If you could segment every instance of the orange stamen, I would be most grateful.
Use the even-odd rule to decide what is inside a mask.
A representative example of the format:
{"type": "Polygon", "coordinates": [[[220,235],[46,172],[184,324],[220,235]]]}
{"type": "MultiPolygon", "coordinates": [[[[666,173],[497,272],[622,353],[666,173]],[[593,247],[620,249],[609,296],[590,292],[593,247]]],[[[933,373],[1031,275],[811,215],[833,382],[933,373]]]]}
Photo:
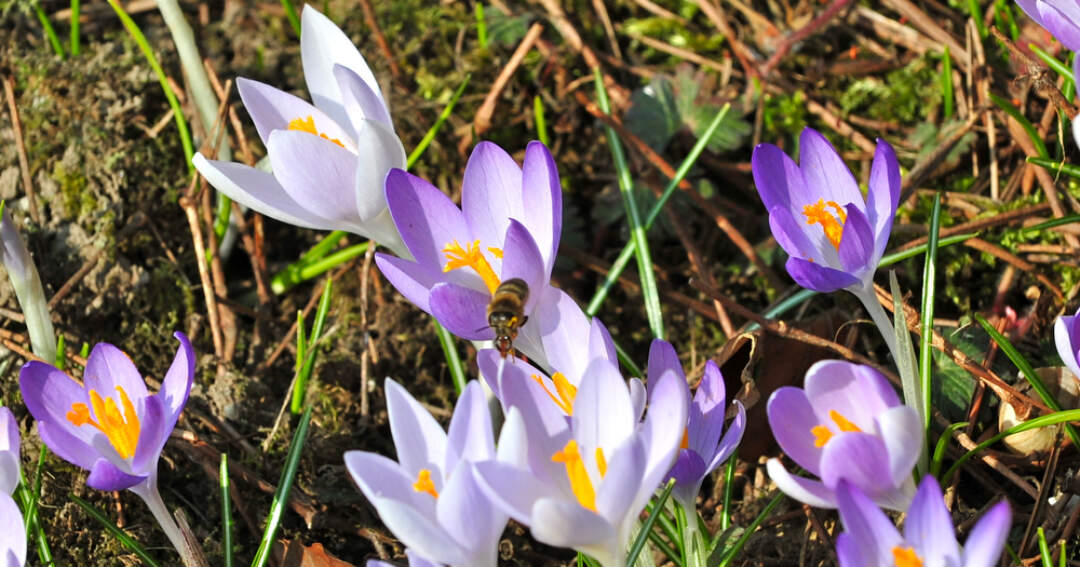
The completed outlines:
{"type": "Polygon", "coordinates": [[[560,452],[556,452],[552,457],[553,462],[565,464],[572,491],[580,504],[587,509],[596,512],[596,495],[595,490],[589,477],[575,440],[571,439],[560,452]]]}
{"type": "Polygon", "coordinates": [[[313,116],[311,114],[305,118],[298,118],[291,120],[288,126],[288,130],[300,131],[316,135],[333,143],[344,148],[344,144],[338,139],[331,139],[326,134],[318,132],[315,125],[313,116]]]}
{"type": "Polygon", "coordinates": [[[576,397],[576,387],[568,381],[562,373],[556,371],[551,378],[556,391],[553,393],[547,386],[542,378],[535,374],[531,376],[544,390],[552,400],[562,411],[568,415],[573,415],[573,404],[576,397]]]}
{"type": "MultiPolygon", "coordinates": [[[[816,448],[821,448],[825,446],[834,434],[827,425],[822,424],[812,428],[811,431],[815,438],[814,444],[816,448]]],[[[834,410],[830,410],[829,416],[836,424],[840,432],[861,432],[860,428],[841,414],[834,410]]]]}
{"type": "MultiPolygon", "coordinates": [[[[464,267],[471,267],[480,276],[491,293],[495,292],[500,282],[490,264],[484,256],[480,248],[480,241],[476,240],[464,249],[456,239],[452,242],[447,244],[443,250],[447,258],[447,262],[444,268],[445,272],[464,267]]],[[[501,257],[501,253],[495,256],[501,257]]]]}
{"type": "Polygon", "coordinates": [[[821,224],[827,238],[838,251],[844,226],[846,220],[846,210],[834,201],[825,202],[822,198],[817,203],[804,206],[803,211],[807,225],[821,224]],[[826,205],[835,211],[835,216],[826,210],[826,205]]]}
{"type": "Polygon", "coordinates": [[[894,561],[896,567],[922,567],[923,565],[922,561],[911,547],[902,547],[896,546],[892,550],[894,561]]]}
{"type": "Polygon", "coordinates": [[[141,429],[139,418],[131,401],[121,386],[115,388],[120,393],[121,409],[112,398],[104,399],[94,390],[89,391],[92,409],[83,403],[72,403],[72,409],[65,415],[69,422],[76,426],[90,425],[105,434],[112,446],[123,459],[131,458],[135,454],[141,429]]]}
{"type": "Polygon", "coordinates": [[[414,490],[418,492],[423,492],[428,494],[437,499],[439,495],[431,478],[431,471],[428,469],[421,469],[418,474],[417,480],[413,485],[414,490]]]}

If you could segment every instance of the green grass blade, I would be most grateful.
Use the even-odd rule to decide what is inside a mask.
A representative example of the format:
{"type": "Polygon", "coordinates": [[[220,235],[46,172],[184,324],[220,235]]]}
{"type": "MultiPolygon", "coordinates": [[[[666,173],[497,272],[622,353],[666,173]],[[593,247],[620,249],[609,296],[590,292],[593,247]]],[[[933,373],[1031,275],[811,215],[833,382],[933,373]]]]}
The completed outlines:
{"type": "Polygon", "coordinates": [[[302,366],[307,354],[307,335],[306,331],[303,310],[297,309],[297,329],[296,334],[297,338],[296,355],[296,360],[294,372],[298,372],[302,366]]]}
{"type": "MultiPolygon", "coordinates": [[[[1003,335],[980,314],[975,314],[976,319],[1000,348],[1019,370],[1046,406],[1055,411],[1063,410],[1055,397],[1049,392],[1030,363],[1019,352],[1004,335],[1003,335]]],[[[1064,429],[1075,447],[1080,447],[1080,436],[1072,425],[1066,424],[1064,429]]]]}
{"type": "Polygon", "coordinates": [[[729,459],[725,467],[724,482],[723,507],[721,515],[720,528],[721,532],[727,530],[731,525],[732,520],[731,513],[731,504],[733,499],[734,485],[734,477],[737,460],[737,450],[729,459]]]}
{"type": "Polygon", "coordinates": [[[1050,54],[1034,43],[1029,43],[1028,46],[1032,52],[1050,68],[1068,81],[1074,81],[1073,73],[1070,67],[1065,63],[1050,54]]]}
{"type": "Polygon", "coordinates": [[[739,538],[724,555],[719,564],[719,567],[728,567],[734,559],[741,551],[749,539],[757,529],[786,496],[783,493],[778,491],[758,516],[747,527],[739,538]]]}
{"type": "Polygon", "coordinates": [[[1009,101],[992,93],[987,93],[993,103],[1017,121],[1024,129],[1039,155],[1042,159],[1049,159],[1049,154],[1045,144],[1032,123],[1009,101]]]}
{"type": "Polygon", "coordinates": [[[659,496],[655,505],[653,506],[652,511],[642,524],[634,541],[628,553],[626,564],[629,567],[633,567],[636,563],[638,556],[641,552],[656,521],[658,515],[662,514],[665,505],[675,485],[675,479],[671,478],[667,483],[663,491],[659,496]]]}
{"type": "Polygon", "coordinates": [[[969,16],[973,19],[980,38],[985,39],[988,35],[988,30],[984,21],[981,7],[979,4],[979,0],[967,0],[969,16]]]}
{"type": "Polygon", "coordinates": [[[123,545],[143,561],[147,565],[153,567],[159,567],[159,563],[154,560],[141,545],[132,538],[128,534],[118,527],[106,516],[91,504],[72,493],[68,495],[85,513],[98,522],[105,530],[116,538],[123,545]]]}
{"type": "Polygon", "coordinates": [[[545,108],[542,99],[539,94],[534,97],[534,115],[535,123],[538,139],[546,146],[550,147],[550,140],[547,127],[545,108]]]}
{"type": "Polygon", "coordinates": [[[80,10],[81,0],[71,0],[70,4],[71,16],[70,23],[70,43],[69,48],[72,56],[76,56],[80,55],[81,48],[80,43],[80,10]]]}
{"type": "MultiPolygon", "coordinates": [[[[897,263],[903,260],[920,255],[925,254],[928,249],[928,242],[912,248],[884,256],[878,264],[878,268],[886,267],[897,263]]],[[[963,242],[979,235],[977,233],[966,233],[938,239],[938,249],[963,242]]]]}
{"type": "MultiPolygon", "coordinates": [[[[633,193],[634,187],[628,164],[620,141],[613,127],[605,125],[605,130],[617,173],[619,187],[630,228],[632,242],[634,246],[641,287],[650,328],[654,338],[663,339],[665,334],[662,312],[644,225],[633,193]]],[[[610,104],[600,71],[596,68],[594,76],[599,109],[610,116],[610,104]]]]}
{"type": "Polygon", "coordinates": [[[107,0],[121,21],[123,25],[139,47],[157,77],[172,110],[175,121],[185,156],[185,162],[188,168],[189,174],[194,174],[195,170],[191,161],[194,153],[191,135],[180,104],[167,79],[166,75],[145,36],[117,0],[107,0]]]}
{"type": "Polygon", "coordinates": [[[221,457],[219,473],[219,478],[221,493],[222,537],[223,561],[223,567],[233,567],[233,542],[232,537],[233,529],[232,525],[231,502],[229,490],[230,486],[228,463],[227,454],[222,453],[221,457]]]}
{"type": "Polygon", "coordinates": [[[321,336],[329,309],[332,292],[333,280],[328,278],[322,293],[311,332],[306,344],[307,350],[303,365],[300,370],[295,381],[291,401],[291,410],[293,414],[299,414],[303,408],[308,384],[318,352],[314,346],[321,336]]]}
{"type": "Polygon", "coordinates": [[[463,364],[461,360],[455,344],[453,335],[433,317],[433,322],[436,328],[436,334],[448,365],[452,381],[456,394],[459,396],[464,389],[467,380],[463,364]]]}
{"type": "Polygon", "coordinates": [[[946,428],[939,438],[934,451],[931,464],[930,474],[936,478],[939,478],[940,472],[947,447],[949,442],[956,430],[967,426],[969,422],[960,422],[952,424],[946,428]]]}
{"type": "Polygon", "coordinates": [[[325,257],[293,269],[286,269],[272,277],[270,286],[273,293],[279,295],[304,282],[315,278],[338,266],[342,265],[356,257],[363,255],[371,244],[371,241],[350,246],[325,257]]]}
{"type": "Polygon", "coordinates": [[[54,363],[55,367],[61,370],[64,370],[66,363],[66,347],[64,335],[60,333],[57,338],[56,355],[54,363]]]}
{"type": "Polygon", "coordinates": [[[1037,537],[1041,561],[1043,567],[1054,567],[1054,564],[1049,546],[1047,542],[1043,527],[1039,526],[1037,529],[1037,537]]]}
{"type": "Polygon", "coordinates": [[[483,2],[477,2],[474,6],[474,13],[477,26],[478,43],[481,49],[487,49],[488,45],[488,41],[486,19],[484,13],[483,2]]]}
{"type": "Polygon", "coordinates": [[[66,54],[56,32],[43,8],[37,0],[32,3],[33,8],[45,35],[55,53],[59,56],[61,60],[66,59],[66,54]]]}
{"type": "MultiPolygon", "coordinates": [[[[902,295],[895,271],[889,271],[890,289],[893,302],[893,330],[896,337],[896,364],[901,381],[905,404],[916,410],[921,420],[926,407],[923,401],[923,394],[920,384],[918,369],[919,365],[914,349],[905,313],[902,304],[902,295]]],[[[926,443],[919,456],[916,469],[919,478],[925,475],[930,468],[930,460],[926,443]]]]}
{"type": "Polygon", "coordinates": [[[288,19],[298,39],[301,35],[301,23],[296,10],[291,0],[281,0],[281,3],[286,13],[288,19]]]}
{"type": "Polygon", "coordinates": [[[1021,233],[1026,233],[1036,232],[1064,225],[1076,223],[1080,222],[1080,214],[1075,214],[1053,219],[1048,221],[1027,227],[1021,229],[1021,233]]]}
{"type": "Polygon", "coordinates": [[[471,79],[471,74],[464,77],[464,79],[451,98],[447,105],[440,114],[435,123],[427,132],[407,158],[406,169],[410,169],[421,156],[428,147],[452,112],[456,104],[464,92],[471,79]]]}
{"type": "Polygon", "coordinates": [[[932,346],[936,266],[940,224],[941,202],[941,195],[937,194],[934,198],[934,203],[930,222],[928,243],[924,266],[922,285],[921,319],[920,356],[919,360],[922,398],[923,407],[924,435],[928,434],[930,426],[932,409],[931,398],[932,346]]]}
{"type": "Polygon", "coordinates": [[[1046,157],[1027,157],[1028,163],[1038,165],[1047,169],[1056,174],[1064,174],[1074,178],[1080,179],[1080,166],[1059,162],[1046,157]]]}
{"type": "Polygon", "coordinates": [[[952,75],[952,67],[949,47],[945,45],[942,63],[942,70],[940,79],[941,83],[943,102],[943,115],[946,120],[952,117],[954,113],[954,99],[952,75]]]}
{"type": "Polygon", "coordinates": [[[978,444],[959,458],[946,472],[941,479],[942,486],[948,484],[959,467],[982,450],[995,444],[1002,439],[1010,435],[1033,429],[1055,425],[1069,422],[1080,421],[1080,409],[1059,411],[1025,421],[997,434],[978,444]]]}
{"type": "Polygon", "coordinates": [[[313,407],[309,404],[299,422],[288,452],[286,463],[277,487],[260,544],[251,567],[265,567],[270,558],[273,543],[288,501],[289,495],[299,467],[301,453],[307,437],[313,407]]]}
{"type": "Polygon", "coordinates": [[[645,376],[642,370],[633,359],[619,344],[612,341],[616,350],[617,357],[622,365],[633,376],[645,382],[645,376]]]}
{"type": "MultiPolygon", "coordinates": [[[[723,123],[730,109],[730,104],[725,104],[716,115],[677,169],[674,177],[669,182],[646,216],[645,223],[646,230],[651,228],[662,211],[665,204],[671,198],[705,149],[715,133],[723,123]]],[[[618,257],[609,270],[605,280],[597,290],[584,311],[591,317],[595,316],[603,302],[629,262],[634,252],[634,243],[631,241],[626,244],[618,257]]]]}

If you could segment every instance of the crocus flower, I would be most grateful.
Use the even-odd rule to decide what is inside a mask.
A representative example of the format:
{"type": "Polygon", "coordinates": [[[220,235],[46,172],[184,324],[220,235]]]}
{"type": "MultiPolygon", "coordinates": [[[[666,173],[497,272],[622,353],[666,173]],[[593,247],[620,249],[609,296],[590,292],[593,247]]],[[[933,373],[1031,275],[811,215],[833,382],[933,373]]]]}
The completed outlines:
{"type": "MultiPolygon", "coordinates": [[[[704,479],[732,455],[741,441],[746,425],[746,410],[740,402],[734,401],[738,412],[725,434],[723,427],[727,410],[725,385],[719,367],[710,359],[706,364],[703,376],[691,403],[683,441],[670,475],[676,482],[672,495],[685,511],[696,511],[696,499],[704,479]]],[[[678,356],[671,344],[661,340],[653,340],[649,354],[647,376],[650,381],[671,371],[681,378],[684,385],[686,381],[678,356]]],[[[650,385],[649,392],[656,389],[650,385]]]]}
{"type": "MultiPolygon", "coordinates": [[[[562,422],[545,422],[534,403],[535,398],[528,394],[516,397],[511,413],[520,413],[525,438],[504,444],[528,449],[507,462],[489,461],[475,465],[488,495],[518,522],[528,526],[536,539],[549,545],[572,548],[590,555],[608,567],[623,567],[635,521],[672,466],[686,422],[687,404],[685,385],[677,374],[669,371],[655,380],[645,421],[638,420],[629,390],[614,364],[602,357],[592,360],[576,393],[571,418],[562,422]]],[[[504,382],[504,394],[512,395],[515,384],[504,382]]]]}
{"type": "MultiPolygon", "coordinates": [[[[468,340],[491,340],[494,336],[486,317],[487,307],[501,282],[516,277],[526,282],[529,291],[521,314],[529,318],[535,306],[546,297],[561,230],[561,190],[557,170],[548,149],[540,142],[529,143],[521,168],[510,155],[493,143],[483,141],[473,150],[464,173],[460,210],[443,192],[426,181],[396,168],[386,178],[386,195],[391,215],[414,261],[382,254],[376,255],[376,261],[384,276],[410,301],[433,316],[453,334],[468,340]]],[[[526,319],[516,346],[531,357],[540,356],[537,324],[526,319]]]]}
{"type": "Polygon", "coordinates": [[[1055,323],[1054,331],[1056,347],[1059,355],[1065,365],[1076,377],[1080,378],[1080,309],[1073,316],[1060,316],[1055,323]]]}
{"type": "MultiPolygon", "coordinates": [[[[1048,31],[1066,48],[1073,51],[1080,51],[1080,5],[1074,0],[1017,0],[1017,3],[1030,18],[1048,31]]],[[[1080,61],[1074,59],[1073,68],[1074,76],[1078,76],[1077,71],[1080,67],[1080,61]]]]}
{"type": "Polygon", "coordinates": [[[161,389],[155,394],[150,394],[143,378],[128,356],[112,344],[98,343],[88,357],[81,384],[58,368],[40,361],[27,362],[20,371],[20,389],[27,408],[37,421],[39,435],[47,447],[63,459],[90,472],[86,485],[96,489],[110,491],[129,489],[144,500],[187,564],[195,552],[188,545],[161,499],[157,489],[158,459],[188,398],[195,372],[195,358],[191,344],[183,333],[173,334],[180,343],[171,365],[161,381],[161,389]]]}
{"type": "Polygon", "coordinates": [[[22,514],[12,496],[19,481],[20,473],[20,441],[18,425],[11,411],[5,407],[0,407],[0,563],[8,567],[18,567],[24,565],[26,554],[26,533],[22,514]]]}
{"type": "MultiPolygon", "coordinates": [[[[433,562],[427,559],[411,550],[407,549],[405,552],[408,562],[408,567],[442,567],[439,563],[433,562]]],[[[369,560],[366,565],[368,567],[397,567],[392,564],[381,560],[369,560]]]]}
{"type": "Polygon", "coordinates": [[[772,144],[760,144],[754,150],[752,158],[753,178],[768,213],[771,230],[779,244],[789,255],[786,267],[793,279],[801,286],[821,292],[829,292],[841,289],[862,293],[872,284],[872,277],[888,241],[901,189],[900,169],[893,148],[883,140],[878,141],[869,179],[869,190],[865,201],[853,175],[828,140],[816,130],[805,128],[800,137],[800,162],[799,166],[781,150],[772,144]]]}
{"type": "Polygon", "coordinates": [[[0,202],[2,213],[0,217],[0,260],[7,272],[24,315],[33,351],[38,356],[46,360],[54,360],[56,356],[56,340],[45,293],[33,260],[14,223],[6,206],[0,202]]]}
{"type": "Polygon", "coordinates": [[[905,510],[915,490],[912,472],[922,450],[923,437],[921,423],[915,410],[902,404],[885,377],[871,367],[837,360],[826,360],[814,364],[807,372],[804,389],[783,386],[772,394],[767,405],[767,415],[772,432],[782,450],[797,464],[821,480],[814,480],[793,475],[784,468],[779,459],[770,459],[767,464],[769,475],[781,490],[791,497],[816,507],[836,508],[836,490],[839,480],[846,479],[881,506],[895,510],[905,510]]]}
{"type": "Polygon", "coordinates": [[[213,161],[197,153],[192,162],[214,187],[239,203],[278,220],[306,228],[347,231],[370,238],[401,255],[406,253],[386,208],[383,183],[390,168],[405,166],[405,151],[394,130],[386,103],[370,67],[346,35],[326,17],[310,6],[305,6],[302,14],[301,53],[305,80],[314,105],[263,83],[243,78],[237,80],[238,91],[266,148],[273,174],[238,163],[213,161]]]}
{"type": "Polygon", "coordinates": [[[907,511],[903,537],[890,520],[859,488],[843,479],[837,486],[838,509],[846,531],[837,537],[836,548],[840,567],[910,567],[927,566],[970,567],[991,567],[999,563],[1009,530],[1011,517],[1007,501],[999,502],[983,515],[974,526],[962,551],[957,542],[951,516],[945,505],[940,486],[932,476],[926,476],[907,511]]]}
{"type": "Polygon", "coordinates": [[[490,414],[480,384],[474,381],[468,384],[458,401],[447,432],[405,389],[388,378],[385,385],[391,433],[396,446],[398,462],[371,452],[351,451],[344,454],[345,464],[354,481],[378,512],[384,523],[405,545],[428,561],[457,566],[496,566],[499,538],[509,518],[491,504],[478,485],[472,463],[497,458],[490,414]]]}

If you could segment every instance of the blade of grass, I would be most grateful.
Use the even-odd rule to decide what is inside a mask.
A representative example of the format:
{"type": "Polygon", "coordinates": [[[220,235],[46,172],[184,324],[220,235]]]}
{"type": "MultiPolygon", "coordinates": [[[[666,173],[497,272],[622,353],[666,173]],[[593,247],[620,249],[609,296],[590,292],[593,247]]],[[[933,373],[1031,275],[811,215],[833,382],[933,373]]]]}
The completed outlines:
{"type": "Polygon", "coordinates": [[[227,454],[222,453],[221,457],[219,473],[219,478],[221,493],[222,535],[223,563],[223,567],[232,567],[233,563],[233,555],[231,501],[229,491],[230,484],[227,454]]]}
{"type": "Polygon", "coordinates": [[[729,459],[725,467],[724,482],[723,507],[721,515],[720,531],[727,530],[731,525],[732,518],[731,515],[731,505],[734,488],[734,480],[735,468],[737,460],[737,450],[729,459]]]}
{"type": "Polygon", "coordinates": [[[71,493],[69,496],[85,513],[98,522],[106,531],[112,535],[147,565],[153,567],[159,567],[159,563],[154,560],[141,545],[125,532],[114,524],[110,519],[88,502],[71,493]]]}
{"type": "Polygon", "coordinates": [[[949,441],[956,430],[967,426],[969,422],[958,422],[951,425],[945,429],[939,438],[934,451],[930,470],[930,474],[936,478],[939,478],[940,472],[947,447],[949,441]]]}
{"type": "Polygon", "coordinates": [[[62,60],[66,59],[66,54],[56,32],[43,8],[37,0],[32,3],[33,8],[45,35],[54,51],[62,60]]]}
{"type": "Polygon", "coordinates": [[[786,497],[783,493],[778,491],[773,497],[762,511],[744,531],[737,541],[733,544],[725,554],[719,563],[719,567],[728,567],[735,557],[739,553],[756,530],[780,503],[786,497]]]}
{"type": "Polygon", "coordinates": [[[1041,561],[1043,567],[1055,567],[1049,546],[1047,542],[1043,527],[1040,525],[1037,529],[1037,537],[1041,561]]]}
{"type": "MultiPolygon", "coordinates": [[[[918,364],[907,323],[906,316],[902,307],[902,296],[895,271],[890,271],[889,276],[894,315],[893,328],[897,344],[897,358],[896,363],[901,380],[905,404],[916,410],[920,417],[925,408],[919,381],[918,364]]],[[[925,475],[929,469],[930,465],[927,446],[924,442],[923,449],[920,453],[916,469],[919,478],[925,475]]]]}
{"type": "Polygon", "coordinates": [[[671,547],[669,543],[662,538],[658,533],[652,531],[648,533],[648,538],[652,545],[663,553],[668,560],[676,567],[684,567],[684,563],[675,550],[671,547]]]}
{"type": "Polygon", "coordinates": [[[976,445],[956,460],[941,478],[941,484],[948,484],[957,470],[968,460],[984,449],[993,445],[1005,437],[1028,430],[1076,421],[1080,420],[1080,409],[1059,411],[1025,421],[1003,431],[976,445]]]}
{"type": "Polygon", "coordinates": [[[1036,232],[1068,224],[1076,223],[1080,222],[1080,214],[1074,214],[1059,218],[1055,218],[1032,226],[1022,228],[1020,232],[1024,234],[1032,232],[1036,232]]]}
{"type": "Polygon", "coordinates": [[[57,339],[56,354],[54,366],[60,370],[64,370],[66,362],[66,347],[64,335],[60,333],[57,339]]]}
{"type": "Polygon", "coordinates": [[[633,567],[636,563],[638,556],[643,549],[657,517],[662,511],[675,485],[675,479],[671,478],[667,483],[663,491],[659,496],[656,503],[653,507],[652,511],[640,527],[637,537],[634,541],[628,553],[626,564],[629,567],[633,567]]]}
{"type": "Polygon", "coordinates": [[[464,368],[455,344],[453,335],[433,317],[432,319],[436,329],[436,334],[448,365],[452,381],[456,394],[460,395],[466,384],[467,379],[465,375],[464,368]]]}
{"type": "Polygon", "coordinates": [[[308,384],[318,352],[314,345],[320,338],[324,327],[330,304],[333,280],[328,278],[324,287],[317,310],[311,333],[306,345],[306,354],[303,365],[300,369],[295,381],[291,401],[291,410],[293,414],[299,414],[303,408],[308,384]]]}
{"type": "MultiPolygon", "coordinates": [[[[976,319],[999,347],[1020,371],[1045,405],[1055,411],[1061,411],[1062,408],[1056,399],[1047,389],[1030,363],[1016,349],[1011,342],[983,317],[979,314],[975,314],[976,319]]],[[[1066,424],[1065,431],[1074,445],[1080,447],[1080,436],[1072,425],[1066,424]]]]}
{"type": "Polygon", "coordinates": [[[1032,123],[1009,101],[992,93],[988,93],[991,101],[1019,123],[1028,135],[1040,158],[1049,159],[1049,154],[1045,144],[1032,123]]]}
{"type": "Polygon", "coordinates": [[[985,39],[988,34],[988,30],[983,19],[982,10],[979,4],[979,0],[967,0],[969,16],[973,19],[980,38],[985,39]]]}
{"type": "Polygon", "coordinates": [[[301,23],[295,8],[290,0],[281,0],[281,3],[286,13],[288,19],[298,39],[301,35],[301,23]]]}
{"type": "Polygon", "coordinates": [[[350,246],[325,257],[311,262],[294,269],[287,268],[272,277],[270,285],[272,292],[279,295],[306,281],[313,279],[338,266],[366,253],[371,241],[350,246]]]}
{"type": "MultiPolygon", "coordinates": [[[[679,166],[676,171],[675,177],[671,179],[648,213],[645,220],[645,230],[650,229],[661,212],[664,206],[673,195],[705,149],[715,133],[723,123],[730,109],[730,104],[725,104],[717,114],[679,166]]],[[[611,266],[605,279],[588,304],[585,311],[587,315],[591,317],[595,316],[611,289],[616,283],[633,255],[635,246],[632,240],[626,244],[616,260],[611,266]]]]}
{"type": "Polygon", "coordinates": [[[945,119],[951,118],[954,113],[954,99],[952,75],[952,68],[949,48],[946,44],[944,48],[942,64],[942,70],[940,79],[942,88],[943,106],[943,115],[945,119]]]}
{"type": "Polygon", "coordinates": [[[414,164],[423,154],[452,112],[456,104],[464,92],[471,79],[471,74],[467,74],[461,84],[454,93],[447,105],[440,114],[435,123],[427,132],[407,158],[406,169],[411,169],[414,164]]]}
{"type": "Polygon", "coordinates": [[[1055,175],[1060,174],[1064,174],[1074,178],[1080,178],[1080,166],[1078,166],[1053,160],[1047,157],[1043,158],[1035,157],[1027,157],[1028,163],[1038,165],[1052,171],[1055,175]]]}
{"type": "Polygon", "coordinates": [[[296,284],[290,285],[289,282],[300,282],[299,270],[324,257],[333,250],[348,233],[340,230],[335,230],[325,236],[307,251],[297,260],[274,274],[271,279],[271,286],[275,294],[283,293],[296,284]],[[277,291],[278,286],[282,287],[282,292],[277,291]]]}
{"type": "Polygon", "coordinates": [[[107,0],[121,21],[123,25],[139,47],[157,77],[171,108],[185,156],[185,162],[188,168],[189,174],[195,174],[195,169],[191,162],[194,152],[190,132],[180,104],[168,81],[165,73],[149,44],[145,36],[117,0],[107,0]]]}
{"type": "Polygon", "coordinates": [[[1044,50],[1034,43],[1029,43],[1028,46],[1031,51],[1050,68],[1068,81],[1074,81],[1073,73],[1069,66],[1044,50]]]}
{"type": "Polygon", "coordinates": [[[251,567],[265,567],[270,558],[270,552],[286,506],[291,489],[295,479],[300,460],[301,453],[307,437],[313,406],[309,404],[299,422],[291,443],[284,468],[275,493],[261,541],[251,567]]]}
{"type": "Polygon", "coordinates": [[[72,56],[76,56],[80,55],[81,48],[80,43],[80,0],[71,0],[70,5],[71,14],[70,23],[70,42],[69,49],[72,56]]]}
{"type": "Polygon", "coordinates": [[[544,104],[539,94],[534,97],[534,112],[535,126],[538,138],[545,146],[550,146],[550,141],[547,126],[544,104]]]}
{"type": "Polygon", "coordinates": [[[488,46],[488,42],[486,20],[484,13],[483,2],[477,2],[474,6],[474,12],[477,28],[478,41],[480,48],[486,50],[488,46]]]}
{"type": "Polygon", "coordinates": [[[617,356],[621,364],[629,371],[631,375],[643,381],[645,380],[645,376],[641,368],[637,365],[633,359],[619,344],[612,341],[615,347],[617,356]]]}
{"type": "Polygon", "coordinates": [[[928,435],[930,427],[932,407],[931,397],[932,344],[935,291],[936,264],[940,224],[941,202],[941,195],[936,193],[930,221],[929,234],[925,259],[922,283],[922,298],[920,316],[921,337],[920,342],[920,370],[922,401],[923,405],[922,414],[924,429],[924,435],[928,435]]]}

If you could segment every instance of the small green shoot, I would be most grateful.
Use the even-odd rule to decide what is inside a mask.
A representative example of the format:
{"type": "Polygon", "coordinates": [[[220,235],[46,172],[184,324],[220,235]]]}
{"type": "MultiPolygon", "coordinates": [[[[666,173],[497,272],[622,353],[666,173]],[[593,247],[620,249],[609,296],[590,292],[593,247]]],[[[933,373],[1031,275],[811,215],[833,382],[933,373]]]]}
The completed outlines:
{"type": "Polygon", "coordinates": [[[312,406],[308,405],[299,422],[291,443],[284,468],[276,490],[266,522],[264,532],[251,567],[264,567],[269,561],[276,534],[281,522],[297,472],[303,447],[306,441],[311,417],[312,406]]]}
{"type": "Polygon", "coordinates": [[[286,13],[286,15],[298,39],[301,35],[301,23],[296,10],[291,0],[281,0],[281,3],[286,13]]]}
{"type": "Polygon", "coordinates": [[[116,538],[121,544],[127,548],[146,564],[151,567],[159,567],[159,563],[153,559],[143,547],[124,531],[118,527],[104,514],[91,504],[72,493],[68,496],[74,502],[88,515],[99,523],[105,530],[116,538]]]}
{"type": "Polygon", "coordinates": [[[485,51],[488,47],[488,40],[486,19],[484,13],[484,7],[482,2],[477,2],[474,6],[474,13],[477,26],[478,42],[481,49],[485,51]]]}
{"type": "MultiPolygon", "coordinates": [[[[305,395],[318,351],[314,346],[321,337],[329,309],[333,280],[328,278],[324,287],[316,313],[310,336],[306,342],[303,363],[299,369],[294,385],[291,401],[291,410],[293,414],[300,414],[305,404],[305,395]]],[[[298,344],[301,340],[302,333],[298,333],[298,344]]]]}
{"type": "Polygon", "coordinates": [[[949,47],[946,45],[944,48],[943,61],[942,59],[941,83],[943,103],[943,116],[945,120],[952,118],[954,111],[954,99],[952,75],[952,64],[949,47]]]}
{"type": "Polygon", "coordinates": [[[435,123],[428,131],[409,155],[406,162],[406,170],[411,169],[415,162],[419,159],[438,133],[442,126],[452,113],[455,106],[469,83],[471,78],[471,74],[465,76],[464,80],[454,93],[447,105],[440,114],[435,123]]]}
{"type": "Polygon", "coordinates": [[[930,474],[939,479],[939,477],[945,454],[949,442],[955,432],[959,429],[967,426],[969,422],[959,422],[952,424],[946,428],[940,436],[936,445],[933,455],[930,470],[930,474]]]}
{"type": "Polygon", "coordinates": [[[541,95],[535,95],[533,100],[535,125],[538,139],[546,146],[550,147],[550,140],[547,126],[545,109],[541,95]]]}
{"type": "Polygon", "coordinates": [[[221,495],[222,535],[223,563],[223,567],[232,567],[233,563],[233,548],[232,535],[233,531],[232,522],[229,472],[227,454],[222,453],[220,462],[219,473],[219,479],[221,495]]]}
{"type": "Polygon", "coordinates": [[[932,355],[932,345],[937,253],[938,247],[941,212],[941,195],[936,193],[930,221],[929,234],[925,259],[922,283],[923,289],[920,314],[921,318],[920,359],[919,357],[922,400],[923,408],[922,415],[925,433],[929,431],[932,411],[931,389],[933,360],[932,355]]]}
{"type": "Polygon", "coordinates": [[[70,21],[70,41],[69,48],[72,56],[79,56],[81,51],[80,42],[80,0],[71,0],[70,5],[71,14],[70,21]]]}
{"type": "Polygon", "coordinates": [[[43,8],[41,6],[39,1],[33,1],[32,5],[40,24],[42,25],[43,31],[51,46],[54,52],[59,56],[61,60],[66,59],[66,54],[56,32],[43,8]]]}
{"type": "Polygon", "coordinates": [[[992,93],[988,93],[992,102],[1007,114],[1018,122],[1024,129],[1040,157],[1044,159],[1049,159],[1049,153],[1045,144],[1032,123],[1009,101],[992,93]]]}
{"type": "Polygon", "coordinates": [[[640,527],[636,538],[633,542],[628,554],[626,564],[631,567],[635,565],[638,557],[645,545],[647,537],[656,521],[657,516],[661,514],[668,499],[675,485],[675,479],[671,478],[667,483],[664,489],[657,498],[657,502],[653,507],[652,511],[640,527]]]}

